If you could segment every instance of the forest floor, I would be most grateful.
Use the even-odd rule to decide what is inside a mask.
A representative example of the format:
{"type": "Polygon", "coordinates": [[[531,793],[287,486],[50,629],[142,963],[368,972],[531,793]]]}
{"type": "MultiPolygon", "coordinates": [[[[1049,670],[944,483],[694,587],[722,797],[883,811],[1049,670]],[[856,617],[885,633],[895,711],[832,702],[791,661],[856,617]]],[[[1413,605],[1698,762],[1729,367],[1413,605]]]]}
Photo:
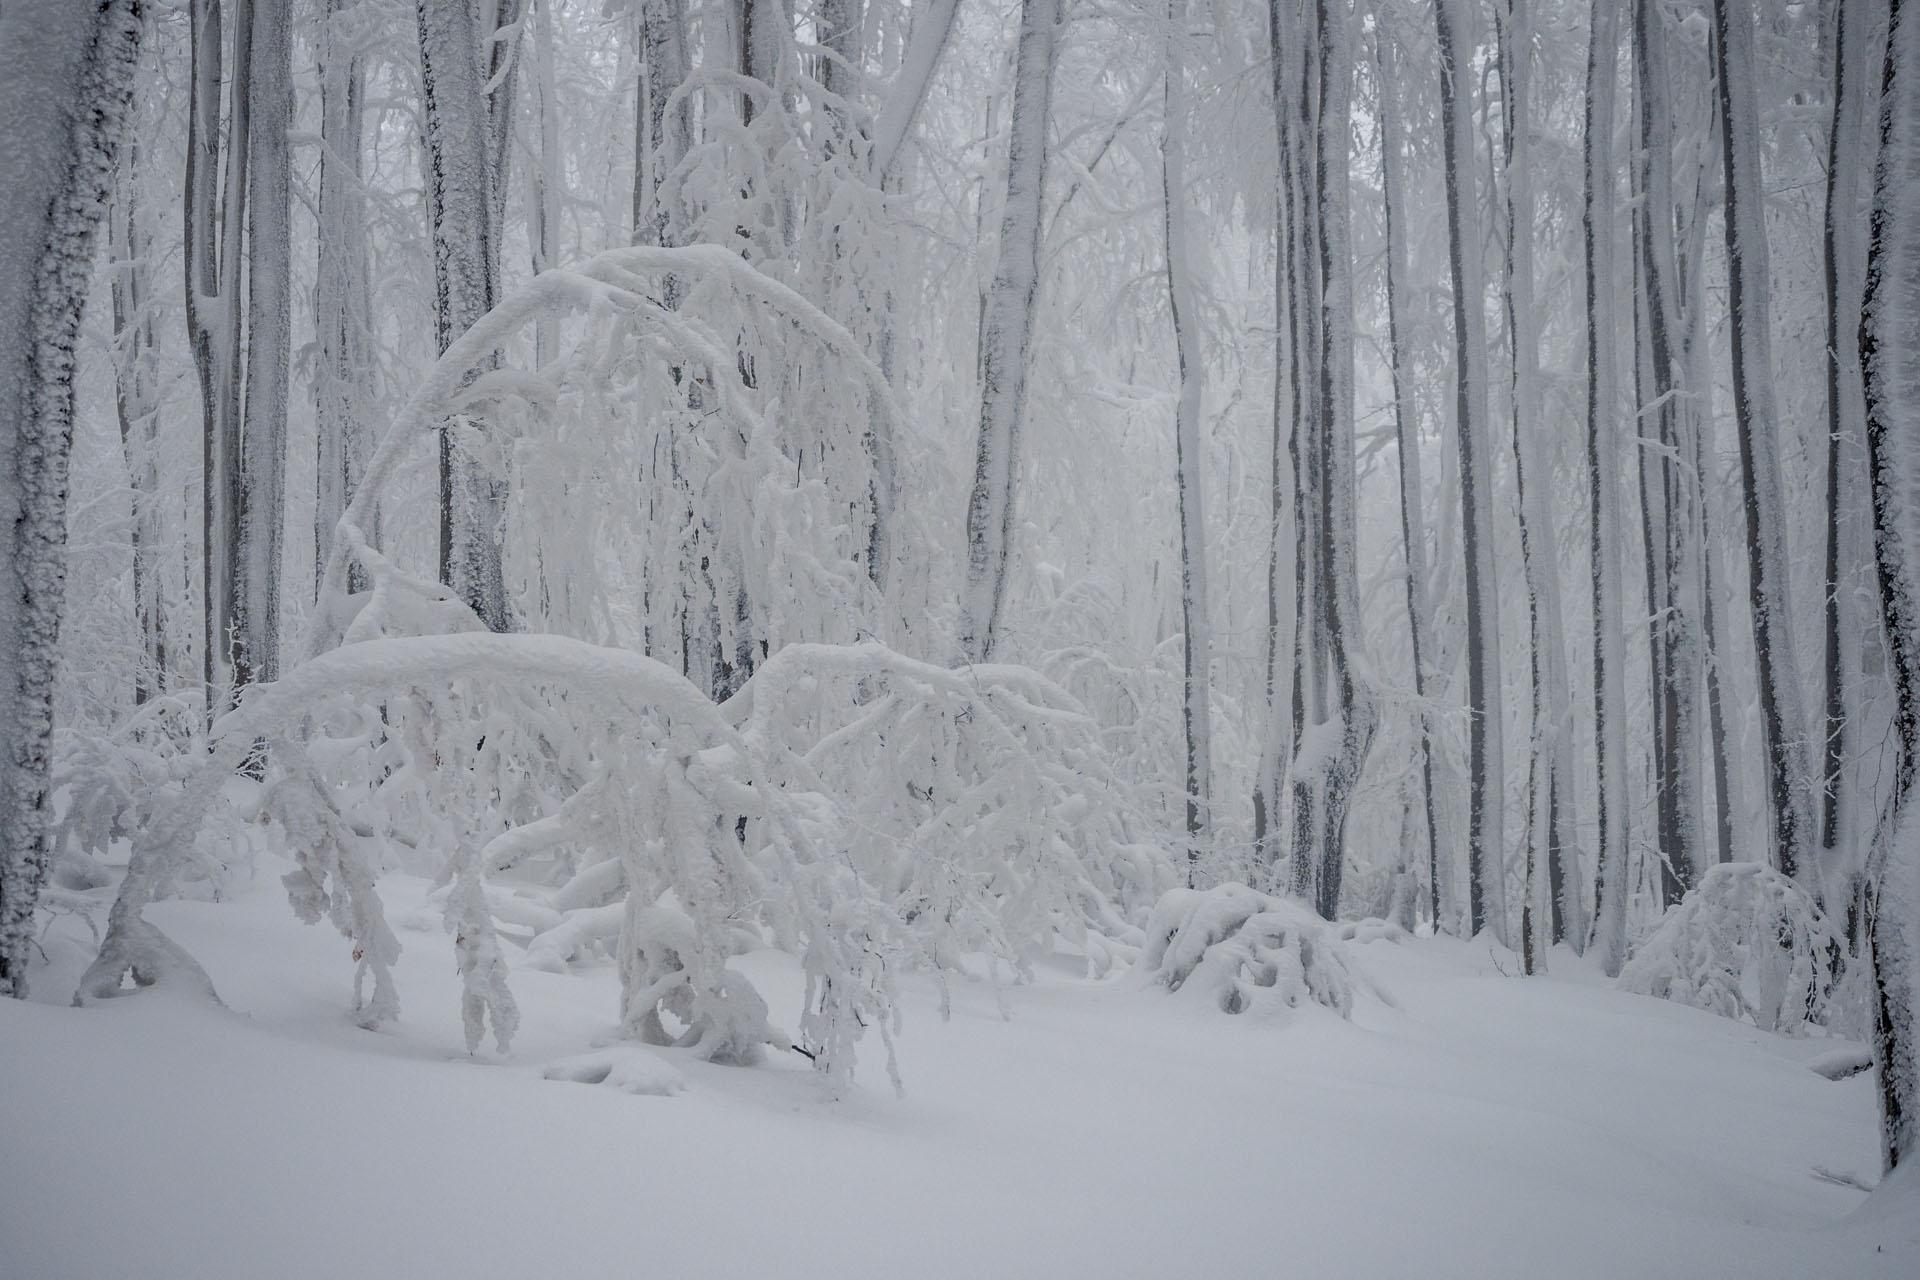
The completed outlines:
{"type": "MultiPolygon", "coordinates": [[[[400,1023],[370,1034],[347,1020],[351,964],[331,926],[300,926],[264,865],[255,885],[221,903],[166,902],[148,915],[206,966],[230,1012],[151,992],[86,1011],[61,1006],[85,959],[83,920],[57,920],[31,1003],[0,1001],[0,1273],[12,1280],[241,1280],[607,1277],[1383,1277],[1901,1277],[1920,1276],[1920,1176],[1867,1195],[1878,1173],[1871,1072],[1832,1082],[1807,1066],[1840,1042],[1785,1039],[1683,1007],[1616,992],[1571,953],[1555,952],[1550,977],[1521,980],[1484,944],[1428,939],[1355,943],[1352,960],[1390,1000],[1362,995],[1350,1023],[1317,1006],[1258,1021],[1121,979],[1087,980],[1065,959],[1024,987],[955,981],[949,1021],[925,976],[905,979],[899,1054],[905,1097],[889,1088],[879,1036],[868,1033],[854,1095],[833,1103],[797,1054],[748,1069],[704,1064],[676,1051],[615,1047],[606,1084],[547,1080],[546,1068],[605,1044],[616,1023],[617,977],[611,964],[513,974],[524,1023],[509,1055],[463,1053],[451,949],[417,879],[381,882],[403,943],[400,1023]]],[[[791,958],[761,951],[736,960],[792,1027],[802,980],[791,958]]]]}

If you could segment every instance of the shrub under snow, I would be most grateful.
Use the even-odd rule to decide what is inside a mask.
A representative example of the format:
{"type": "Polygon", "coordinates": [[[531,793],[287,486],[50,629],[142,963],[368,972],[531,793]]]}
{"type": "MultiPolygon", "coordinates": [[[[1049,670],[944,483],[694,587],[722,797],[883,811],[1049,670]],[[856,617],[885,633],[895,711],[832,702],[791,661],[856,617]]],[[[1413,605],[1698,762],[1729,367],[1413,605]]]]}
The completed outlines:
{"type": "Polygon", "coordinates": [[[1841,938],[1807,892],[1790,879],[1758,863],[1731,863],[1714,866],[1642,943],[1617,980],[1621,989],[1671,1000],[1735,1019],[1746,1018],[1764,1030],[1795,1034],[1811,1022],[1827,1022],[1837,980],[1836,961],[1845,954],[1841,938]]]}
{"type": "Polygon", "coordinates": [[[1146,927],[1147,941],[1134,972],[1173,991],[1200,994],[1226,1012],[1268,1014],[1312,1001],[1350,1018],[1355,980],[1340,951],[1338,929],[1298,902],[1266,895],[1239,884],[1224,884],[1208,890],[1174,889],[1158,899],[1146,927]]]}

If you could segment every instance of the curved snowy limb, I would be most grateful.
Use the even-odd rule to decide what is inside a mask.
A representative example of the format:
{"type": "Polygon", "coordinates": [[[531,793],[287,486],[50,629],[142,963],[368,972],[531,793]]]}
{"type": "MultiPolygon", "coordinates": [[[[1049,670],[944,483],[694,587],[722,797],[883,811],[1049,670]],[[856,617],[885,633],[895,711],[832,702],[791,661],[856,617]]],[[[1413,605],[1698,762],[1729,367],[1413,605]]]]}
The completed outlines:
{"type": "MultiPolygon", "coordinates": [[[[894,422],[904,418],[883,371],[869,359],[855,336],[793,289],[768,276],[719,245],[672,247],[634,246],[606,251],[569,268],[543,272],[487,313],[451,343],[398,412],[368,464],[361,485],[340,519],[302,651],[311,658],[340,642],[348,624],[343,614],[348,565],[367,544],[354,530],[369,529],[381,493],[407,449],[439,429],[457,403],[473,394],[468,377],[527,325],[561,314],[604,307],[616,314],[641,314],[667,331],[674,342],[695,352],[715,367],[725,367],[732,359],[723,345],[704,333],[692,310],[698,287],[689,292],[684,310],[670,309],[653,296],[656,286],[669,277],[682,281],[719,280],[744,297],[763,303],[804,328],[857,370],[894,422]]],[[[757,421],[728,388],[720,387],[731,408],[749,421],[757,421]]]]}

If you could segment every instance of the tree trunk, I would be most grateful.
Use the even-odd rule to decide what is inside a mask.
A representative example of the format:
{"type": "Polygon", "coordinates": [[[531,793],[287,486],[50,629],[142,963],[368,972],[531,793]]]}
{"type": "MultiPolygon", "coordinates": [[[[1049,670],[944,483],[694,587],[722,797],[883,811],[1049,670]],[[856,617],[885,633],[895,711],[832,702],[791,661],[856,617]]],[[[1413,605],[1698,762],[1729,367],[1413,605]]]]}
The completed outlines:
{"type": "Polygon", "coordinates": [[[142,29],[139,0],[78,4],[62,0],[9,0],[0,13],[0,145],[0,357],[0,602],[0,880],[0,996],[23,997],[34,940],[34,922],[48,867],[49,772],[57,646],[65,583],[67,467],[72,438],[76,344],[91,275],[93,238],[111,190],[117,149],[131,114],[131,84],[142,29]]]}
{"type": "Polygon", "coordinates": [[[1920,345],[1913,338],[1920,325],[1920,210],[1912,196],[1920,186],[1920,34],[1903,0],[1891,0],[1879,122],[1880,145],[1867,250],[1864,304],[1858,339],[1865,376],[1864,416],[1873,484],[1877,574],[1882,614],[1892,652],[1897,762],[1889,816],[1877,832],[1868,869],[1868,933],[1875,974],[1875,1064],[1878,1070],[1883,1166],[1888,1173],[1920,1152],[1920,1029],[1916,1025],[1920,965],[1915,936],[1920,917],[1920,814],[1914,811],[1915,767],[1920,755],[1920,509],[1913,484],[1920,469],[1920,345]]]}
{"type": "Polygon", "coordinates": [[[167,688],[168,655],[165,626],[165,605],[158,569],[164,541],[158,518],[162,502],[158,489],[158,361],[150,286],[149,242],[139,193],[140,150],[137,139],[128,142],[108,220],[112,316],[116,373],[116,411],[123,454],[128,468],[132,511],[130,531],[133,605],[142,653],[133,680],[134,703],[138,706],[167,688]]]}
{"type": "Polygon", "coordinates": [[[967,569],[961,601],[959,643],[966,661],[985,662],[995,651],[1006,589],[1015,513],[1021,427],[1024,414],[1038,275],[1039,243],[1047,161],[1047,127],[1058,32],[1063,20],[1060,0],[1024,0],[1015,62],[1007,185],[995,273],[983,313],[980,422],[975,472],[967,513],[967,569]]]}
{"type": "MultiPolygon", "coordinates": [[[[371,408],[372,326],[365,199],[362,190],[362,110],[364,71],[357,51],[348,47],[339,22],[349,0],[328,0],[320,30],[321,138],[316,277],[314,296],[316,356],[313,377],[316,412],[316,486],[315,537],[316,591],[331,549],[336,527],[356,489],[370,450],[367,421],[371,408]]],[[[356,572],[351,589],[363,589],[364,575],[356,572]]],[[[379,537],[377,526],[363,531],[370,540],[379,537]]]]}
{"type": "Polygon", "coordinates": [[[1747,0],[1713,0],[1726,198],[1725,224],[1734,406],[1742,466],[1752,613],[1763,737],[1769,782],[1771,834],[1775,864],[1785,875],[1798,876],[1809,864],[1808,854],[1817,835],[1814,783],[1794,640],[1785,539],[1786,513],[1779,469],[1779,431],[1773,391],[1768,305],[1768,267],[1754,77],[1752,16],[1747,0]]]}
{"type": "Polygon", "coordinates": [[[1196,329],[1198,312],[1193,293],[1193,272],[1186,220],[1185,137],[1188,107],[1181,53],[1186,23],[1185,0],[1169,0],[1169,26],[1165,41],[1165,121],[1161,147],[1166,268],[1179,375],[1176,417],[1176,481],[1179,508],[1183,642],[1183,699],[1188,887],[1197,887],[1200,863],[1210,841],[1211,733],[1205,491],[1206,451],[1200,419],[1205,371],[1196,329]]]}
{"type": "Polygon", "coordinates": [[[1702,805],[1699,678],[1702,668],[1698,627],[1699,605],[1698,492],[1687,464],[1695,455],[1691,431],[1691,406],[1683,397],[1677,262],[1674,242],[1671,119],[1662,17],[1653,0],[1638,0],[1634,9],[1634,56],[1640,148],[1635,234],[1640,267],[1643,367],[1641,471],[1652,494],[1648,499],[1649,616],[1654,622],[1655,773],[1663,903],[1673,906],[1697,880],[1702,864],[1699,836],[1702,805]],[[1643,439],[1648,421],[1656,428],[1653,442],[1643,439]]]}
{"type": "Polygon", "coordinates": [[[1430,649],[1422,472],[1416,407],[1412,402],[1411,375],[1404,346],[1406,330],[1402,298],[1409,272],[1405,233],[1400,224],[1404,217],[1401,128],[1397,96],[1394,39],[1377,21],[1374,31],[1382,156],[1382,187],[1386,264],[1386,297],[1395,427],[1399,467],[1400,514],[1405,560],[1405,584],[1414,691],[1420,705],[1414,716],[1419,745],[1430,913],[1437,933],[1441,928],[1438,821],[1434,790],[1432,733],[1425,707],[1432,683],[1426,669],[1430,649]]]}
{"type": "MultiPolygon", "coordinates": [[[[495,181],[504,177],[505,150],[496,150],[496,116],[508,116],[508,103],[488,94],[483,68],[502,48],[500,43],[488,42],[493,54],[482,58],[481,27],[474,0],[418,0],[424,131],[429,162],[428,195],[435,264],[437,349],[443,351],[495,304],[497,287],[498,247],[495,181]]],[[[456,446],[454,426],[441,428],[439,440],[439,577],[495,632],[510,627],[501,560],[506,485],[479,460],[456,446]]],[[[480,0],[479,12],[494,13],[493,0],[480,0]]]]}
{"type": "Polygon", "coordinates": [[[1623,609],[1619,547],[1618,440],[1614,300],[1614,174],[1612,148],[1619,6],[1609,0],[1592,0],[1584,136],[1583,232],[1586,297],[1587,389],[1587,457],[1590,499],[1589,524],[1592,589],[1595,747],[1598,780],[1600,858],[1596,878],[1593,942],[1605,973],[1616,976],[1626,959],[1627,831],[1623,609]]]}
{"type": "Polygon", "coordinates": [[[1470,79],[1461,73],[1473,60],[1460,44],[1468,30],[1461,0],[1436,0],[1435,15],[1439,56],[1449,251],[1455,338],[1456,435],[1462,491],[1462,540],[1465,567],[1470,779],[1468,851],[1471,933],[1490,927],[1497,941],[1506,941],[1503,726],[1497,573],[1494,558],[1492,518],[1496,508],[1487,417],[1487,355],[1474,164],[1470,79]]]}

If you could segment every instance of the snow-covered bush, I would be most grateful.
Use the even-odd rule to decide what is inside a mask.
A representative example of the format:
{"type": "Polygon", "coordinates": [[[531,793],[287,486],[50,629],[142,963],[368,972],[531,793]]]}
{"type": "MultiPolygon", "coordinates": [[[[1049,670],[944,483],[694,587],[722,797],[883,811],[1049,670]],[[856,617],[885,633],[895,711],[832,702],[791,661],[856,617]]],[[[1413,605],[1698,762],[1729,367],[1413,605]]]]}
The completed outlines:
{"type": "MultiPolygon", "coordinates": [[[[398,1010],[391,969],[399,947],[374,886],[393,867],[435,877],[459,968],[468,1049],[490,1031],[504,1052],[518,1023],[501,941],[511,932],[548,969],[597,952],[614,956],[622,977],[621,1022],[630,1035],[728,1061],[750,1061],[768,1044],[804,1051],[838,1085],[850,1077],[856,1040],[875,1027],[891,1053],[893,969],[903,956],[950,968],[979,953],[1020,973],[1060,937],[1103,959],[1138,944],[1137,921],[1172,878],[1166,855],[1123,805],[1094,720],[1067,692],[1027,667],[936,667],[871,643],[805,643],[811,633],[853,636],[856,600],[873,598],[847,514],[870,484],[858,431],[811,438],[812,475],[756,380],[729,376],[753,330],[794,330],[850,368],[885,418],[900,418],[884,380],[847,332],[795,293],[720,249],[613,250],[570,270],[545,272],[457,339],[404,406],[339,524],[300,661],[275,683],[253,687],[211,733],[214,750],[139,834],[102,953],[80,995],[98,999],[154,965],[164,941],[140,916],[177,867],[234,766],[264,746],[263,813],[297,866],[285,884],[302,919],[330,918],[352,944],[356,1017],[371,1025],[398,1010]],[[575,627],[594,638],[489,633],[444,586],[401,567],[364,537],[376,496],[407,450],[453,420],[463,449],[500,454],[539,436],[570,463],[518,482],[556,487],[538,506],[556,512],[622,474],[660,472],[659,461],[606,452],[630,424],[614,409],[639,388],[621,370],[685,366],[699,390],[678,392],[683,410],[698,401],[715,484],[742,486],[723,507],[758,521],[734,530],[737,572],[751,543],[773,557],[733,584],[704,583],[722,596],[752,595],[752,609],[713,621],[714,600],[690,612],[608,574],[607,494],[583,541],[522,528],[539,550],[519,593],[527,616],[575,627]],[[727,961],[743,934],[798,956],[808,984],[794,1042],[771,1025],[764,1000],[727,961]],[[531,322],[571,325],[561,354],[534,370],[499,368],[494,355],[531,322]],[[679,636],[682,671],[608,640],[648,645],[664,631],[679,636]],[[656,287],[670,275],[683,305],[663,307],[656,287]],[[727,661],[740,626],[756,648],[727,661]],[[631,629],[633,598],[650,611],[631,629]]],[[[685,522],[679,491],[648,519],[685,522]]]]}
{"type": "Polygon", "coordinates": [[[1758,863],[1730,863],[1715,865],[1639,946],[1617,980],[1622,990],[1665,998],[1734,1019],[1747,1018],[1763,1030],[1792,1034],[1828,1019],[1836,980],[1836,962],[1845,955],[1843,941],[1809,894],[1792,880],[1758,863]]]}
{"type": "Polygon", "coordinates": [[[938,969],[957,967],[967,952],[1006,962],[1021,977],[1056,938],[1105,953],[1104,942],[1138,943],[1135,921],[1173,880],[1162,850],[1142,839],[1104,756],[1098,726],[1066,692],[1028,667],[982,664],[955,670],[915,661],[870,641],[851,646],[793,645],[774,654],[724,710],[738,721],[765,777],[784,790],[813,792],[822,799],[812,818],[841,849],[874,895],[895,913],[916,954],[938,969]]]}
{"type": "Polygon", "coordinates": [[[1299,902],[1265,895],[1243,885],[1225,884],[1206,890],[1173,889],[1156,903],[1146,927],[1146,943],[1134,972],[1149,982],[1205,1000],[1227,1013],[1271,1014],[1312,1002],[1350,1017],[1356,980],[1343,958],[1336,929],[1299,902]]]}

